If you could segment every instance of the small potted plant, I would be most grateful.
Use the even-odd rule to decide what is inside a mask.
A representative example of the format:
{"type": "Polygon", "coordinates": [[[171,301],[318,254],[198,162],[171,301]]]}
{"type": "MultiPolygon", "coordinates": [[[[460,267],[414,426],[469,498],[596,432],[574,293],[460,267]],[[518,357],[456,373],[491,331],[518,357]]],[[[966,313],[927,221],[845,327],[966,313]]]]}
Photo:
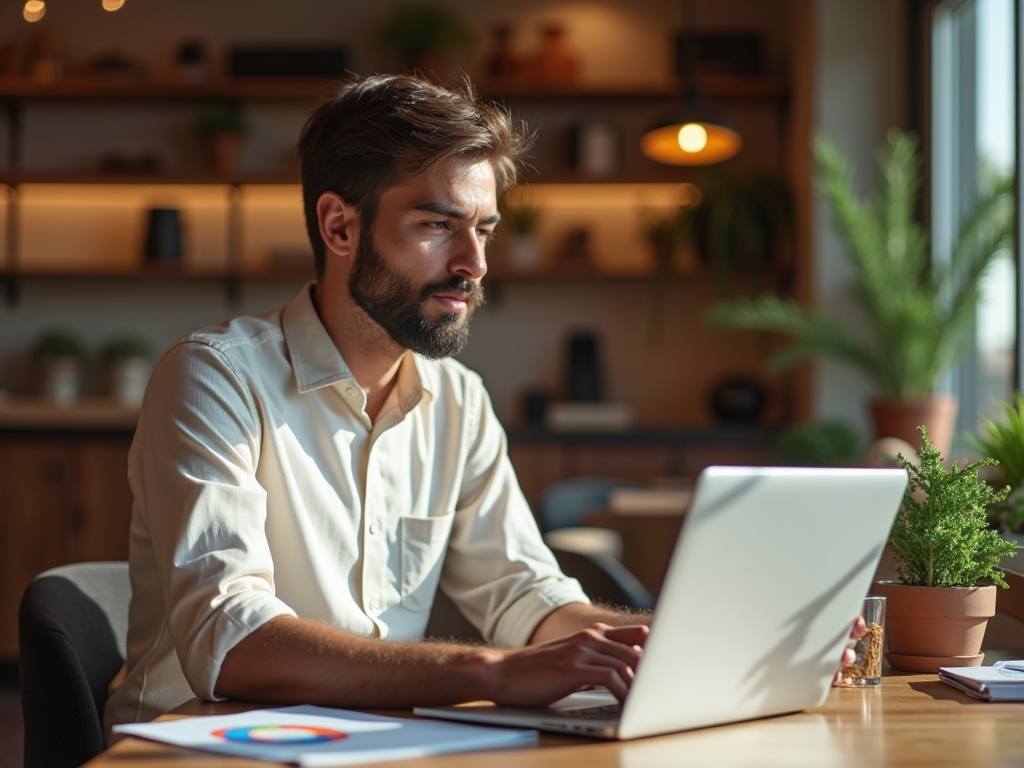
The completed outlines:
{"type": "Polygon", "coordinates": [[[196,127],[196,132],[202,138],[208,169],[217,174],[228,175],[236,171],[242,141],[250,128],[237,103],[231,102],[215,102],[207,108],[196,127]]]}
{"type": "Polygon", "coordinates": [[[889,539],[890,551],[897,562],[899,582],[876,582],[872,591],[887,598],[888,662],[894,668],[909,671],[935,673],[942,666],[979,666],[985,655],[979,652],[988,620],[995,614],[995,586],[1007,587],[1003,575],[996,567],[1001,557],[1014,555],[1017,545],[1006,541],[987,525],[987,507],[1005,499],[1010,490],[995,491],[978,476],[981,468],[997,464],[991,457],[959,469],[955,461],[947,473],[939,451],[929,440],[926,427],[919,427],[923,447],[918,451],[919,467],[900,456],[911,478],[889,539]]]}
{"type": "Polygon", "coordinates": [[[982,435],[968,437],[968,441],[975,450],[998,461],[995,473],[1000,485],[1006,485],[1011,491],[1004,500],[991,504],[988,509],[990,523],[1002,532],[1004,540],[1015,542],[1019,547],[1024,546],[1024,396],[1019,390],[1015,396],[1015,404],[1002,403],[1003,419],[999,422],[987,418],[983,419],[982,435]]]}
{"type": "Polygon", "coordinates": [[[473,41],[472,33],[458,16],[442,5],[431,3],[415,3],[401,2],[396,5],[393,14],[381,31],[382,42],[399,56],[404,67],[433,82],[442,82],[448,66],[448,58],[451,54],[467,49],[473,41]]]}
{"type": "Polygon", "coordinates": [[[511,265],[516,272],[527,273],[535,271],[539,267],[540,257],[540,246],[535,232],[540,215],[540,209],[530,204],[513,205],[507,206],[505,212],[512,234],[511,240],[509,244],[509,253],[511,265]]]}
{"type": "Polygon", "coordinates": [[[129,408],[137,408],[141,406],[150,374],[150,362],[152,355],[150,345],[144,339],[133,336],[126,336],[110,340],[102,349],[102,357],[109,367],[111,387],[112,393],[120,403],[129,408]]]}
{"type": "Polygon", "coordinates": [[[85,345],[74,332],[61,328],[55,328],[44,332],[37,340],[33,349],[33,355],[41,367],[44,393],[51,401],[60,406],[68,406],[74,404],[80,395],[82,376],[82,364],[86,355],[85,345]]]}

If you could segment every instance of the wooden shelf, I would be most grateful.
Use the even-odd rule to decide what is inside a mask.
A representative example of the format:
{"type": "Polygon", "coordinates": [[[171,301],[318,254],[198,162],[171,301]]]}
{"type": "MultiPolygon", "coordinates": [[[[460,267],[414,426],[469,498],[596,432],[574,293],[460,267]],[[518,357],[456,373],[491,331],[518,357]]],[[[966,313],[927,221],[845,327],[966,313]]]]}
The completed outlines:
{"type": "Polygon", "coordinates": [[[125,185],[295,185],[302,183],[298,173],[235,174],[227,175],[199,172],[188,173],[146,174],[119,174],[92,172],[0,171],[0,184],[12,185],[19,184],[82,184],[125,185]]]}
{"type": "MultiPolygon", "coordinates": [[[[310,101],[328,94],[342,81],[322,78],[223,78],[201,83],[183,83],[174,81],[73,75],[50,82],[41,82],[25,77],[0,75],[0,99],[180,100],[238,99],[284,101],[310,101]]],[[[484,83],[479,90],[485,98],[507,100],[559,100],[582,101],[605,100],[651,100],[679,98],[685,93],[685,83],[675,80],[631,83],[582,83],[574,85],[525,83],[484,83]]],[[[712,98],[779,98],[788,95],[788,82],[781,76],[701,75],[697,81],[705,96],[712,98]]]]}
{"type": "Polygon", "coordinates": [[[141,267],[135,269],[103,270],[48,270],[0,271],[0,280],[72,280],[197,281],[245,280],[256,281],[279,281],[283,280],[306,281],[315,278],[312,269],[308,271],[293,269],[256,269],[233,272],[225,270],[214,270],[204,271],[185,268],[141,267]]]}
{"type": "Polygon", "coordinates": [[[44,397],[7,396],[0,396],[0,430],[21,429],[46,430],[134,430],[139,416],[139,409],[126,406],[114,399],[93,397],[81,399],[75,403],[67,406],[59,406],[44,397]]]}
{"type": "Polygon", "coordinates": [[[141,79],[74,75],[47,82],[40,82],[27,77],[0,76],[0,99],[17,100],[27,99],[124,100],[190,100],[235,99],[284,101],[311,101],[323,95],[339,81],[322,78],[227,78],[195,83],[141,79]]]}
{"type": "MultiPolygon", "coordinates": [[[[687,90],[687,83],[681,79],[654,82],[564,85],[550,85],[503,83],[493,83],[482,87],[481,92],[486,98],[516,100],[620,101],[633,100],[656,100],[682,98],[687,90]]],[[[745,98],[749,99],[780,98],[787,96],[789,89],[787,79],[778,76],[700,75],[696,80],[705,97],[718,99],[745,98]]]]}

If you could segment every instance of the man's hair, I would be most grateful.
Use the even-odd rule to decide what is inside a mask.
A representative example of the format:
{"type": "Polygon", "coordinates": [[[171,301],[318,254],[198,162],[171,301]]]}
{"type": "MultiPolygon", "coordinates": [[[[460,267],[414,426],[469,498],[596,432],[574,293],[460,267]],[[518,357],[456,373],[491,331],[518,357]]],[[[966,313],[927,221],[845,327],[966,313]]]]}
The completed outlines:
{"type": "Polygon", "coordinates": [[[514,184],[533,136],[523,123],[516,123],[505,109],[482,101],[468,83],[460,90],[446,89],[407,75],[361,77],[345,85],[315,111],[304,126],[299,143],[304,211],[318,278],[324,273],[325,247],[320,235],[316,207],[321,194],[331,190],[360,212],[363,232],[369,233],[383,192],[411,177],[429,173],[450,160],[489,161],[494,169],[499,194],[514,184]]]}

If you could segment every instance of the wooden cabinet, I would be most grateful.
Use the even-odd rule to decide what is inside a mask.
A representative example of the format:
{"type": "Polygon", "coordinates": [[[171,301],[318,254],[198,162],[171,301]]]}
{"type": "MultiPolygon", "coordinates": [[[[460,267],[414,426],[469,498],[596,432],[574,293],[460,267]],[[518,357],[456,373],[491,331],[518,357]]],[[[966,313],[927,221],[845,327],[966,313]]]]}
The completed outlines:
{"type": "Polygon", "coordinates": [[[131,434],[64,434],[0,433],[0,661],[17,658],[17,611],[23,590],[37,573],[57,565],[83,561],[127,559],[132,499],[126,476],[131,434]]]}

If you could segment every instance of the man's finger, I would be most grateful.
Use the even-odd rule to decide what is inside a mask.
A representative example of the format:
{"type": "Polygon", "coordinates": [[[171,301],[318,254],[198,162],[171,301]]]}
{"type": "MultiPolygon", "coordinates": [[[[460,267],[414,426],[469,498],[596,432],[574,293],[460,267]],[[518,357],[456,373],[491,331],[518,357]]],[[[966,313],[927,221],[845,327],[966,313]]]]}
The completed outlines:
{"type": "Polygon", "coordinates": [[[610,628],[603,630],[604,636],[609,639],[628,646],[635,646],[644,647],[647,638],[649,633],[649,627],[642,625],[629,626],[610,628]]]}
{"type": "Polygon", "coordinates": [[[859,640],[867,634],[867,628],[863,616],[858,616],[855,620],[850,634],[851,638],[859,640]]]}

